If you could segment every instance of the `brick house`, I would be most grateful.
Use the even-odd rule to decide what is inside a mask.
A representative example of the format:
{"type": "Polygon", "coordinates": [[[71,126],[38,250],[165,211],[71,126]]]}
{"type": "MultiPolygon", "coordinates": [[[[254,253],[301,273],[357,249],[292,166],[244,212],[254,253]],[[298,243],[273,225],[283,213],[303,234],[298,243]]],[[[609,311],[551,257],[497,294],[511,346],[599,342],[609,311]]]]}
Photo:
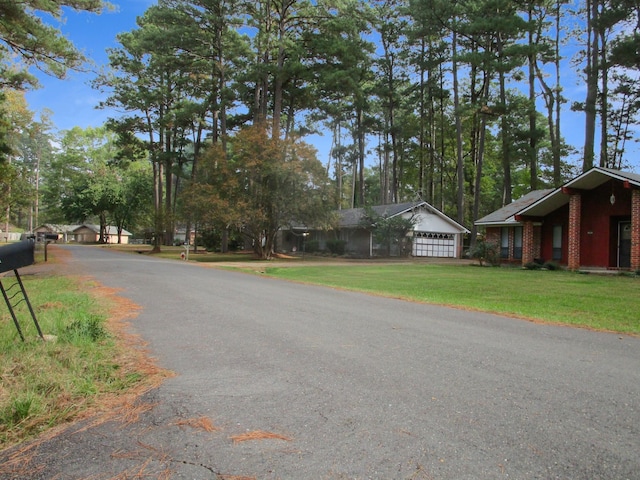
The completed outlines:
{"type": "Polygon", "coordinates": [[[582,267],[640,270],[640,174],[595,167],[573,179],[557,189],[535,191],[477,221],[476,226],[485,228],[487,241],[500,245],[500,257],[506,262],[526,264],[535,260],[546,261],[555,261],[574,271],[582,267]]]}

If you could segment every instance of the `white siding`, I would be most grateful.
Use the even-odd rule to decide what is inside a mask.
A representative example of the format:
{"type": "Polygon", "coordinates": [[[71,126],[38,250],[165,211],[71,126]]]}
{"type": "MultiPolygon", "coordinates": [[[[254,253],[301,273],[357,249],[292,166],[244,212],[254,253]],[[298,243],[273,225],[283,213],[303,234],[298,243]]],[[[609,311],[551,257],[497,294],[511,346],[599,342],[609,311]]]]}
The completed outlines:
{"type": "MultiPolygon", "coordinates": [[[[414,227],[414,231],[427,232],[433,232],[444,233],[459,234],[460,232],[459,228],[454,225],[441,216],[429,212],[423,209],[416,216],[417,221],[414,227]]],[[[407,218],[411,217],[407,214],[407,218]]]]}

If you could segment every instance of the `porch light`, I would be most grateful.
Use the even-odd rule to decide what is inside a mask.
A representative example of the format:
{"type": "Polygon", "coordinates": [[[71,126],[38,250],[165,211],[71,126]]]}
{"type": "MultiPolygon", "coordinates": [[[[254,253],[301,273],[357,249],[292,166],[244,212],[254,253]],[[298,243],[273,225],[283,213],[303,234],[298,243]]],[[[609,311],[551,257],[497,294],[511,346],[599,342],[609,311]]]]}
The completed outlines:
{"type": "Polygon", "coordinates": [[[615,195],[612,193],[609,199],[612,206],[613,204],[614,206],[614,204],[616,200],[615,195]]]}

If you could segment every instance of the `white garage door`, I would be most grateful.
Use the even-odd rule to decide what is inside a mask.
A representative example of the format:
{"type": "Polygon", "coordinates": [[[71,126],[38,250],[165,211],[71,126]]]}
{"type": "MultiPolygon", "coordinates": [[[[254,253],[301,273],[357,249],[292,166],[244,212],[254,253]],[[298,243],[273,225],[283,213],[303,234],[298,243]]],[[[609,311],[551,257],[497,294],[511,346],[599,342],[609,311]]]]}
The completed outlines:
{"type": "Polygon", "coordinates": [[[424,232],[414,232],[413,245],[413,256],[420,257],[429,257],[456,258],[455,234],[424,232]]]}

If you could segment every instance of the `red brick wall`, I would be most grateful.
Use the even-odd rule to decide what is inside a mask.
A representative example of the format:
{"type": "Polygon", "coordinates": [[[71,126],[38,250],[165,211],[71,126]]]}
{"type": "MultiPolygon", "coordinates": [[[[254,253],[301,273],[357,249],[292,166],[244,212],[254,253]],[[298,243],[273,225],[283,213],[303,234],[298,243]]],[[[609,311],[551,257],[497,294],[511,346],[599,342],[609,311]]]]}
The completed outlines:
{"type": "Polygon", "coordinates": [[[569,203],[568,242],[568,268],[571,270],[577,270],[580,266],[580,243],[581,221],[581,194],[571,194],[569,203]]]}
{"type": "Polygon", "coordinates": [[[632,193],[631,232],[631,263],[630,265],[632,270],[636,270],[640,269],[640,190],[634,189],[632,193]]]}
{"type": "Polygon", "coordinates": [[[501,228],[499,227],[487,227],[486,229],[485,238],[486,242],[490,243],[494,243],[498,245],[500,245],[501,235],[501,228]]]}
{"type": "Polygon", "coordinates": [[[580,258],[581,266],[604,267],[617,267],[618,224],[619,220],[629,220],[631,213],[631,190],[623,187],[622,182],[612,180],[592,190],[581,192],[581,208],[583,213],[581,221],[581,245],[580,258]],[[615,196],[615,201],[613,205],[609,202],[612,192],[615,196]]]}
{"type": "Polygon", "coordinates": [[[533,258],[542,258],[542,247],[541,243],[542,237],[542,230],[541,226],[533,226],[533,258]]]}
{"type": "Polygon", "coordinates": [[[523,237],[522,242],[523,246],[522,257],[522,264],[525,265],[534,261],[536,251],[535,246],[534,229],[533,222],[529,220],[523,222],[523,237]]]}

